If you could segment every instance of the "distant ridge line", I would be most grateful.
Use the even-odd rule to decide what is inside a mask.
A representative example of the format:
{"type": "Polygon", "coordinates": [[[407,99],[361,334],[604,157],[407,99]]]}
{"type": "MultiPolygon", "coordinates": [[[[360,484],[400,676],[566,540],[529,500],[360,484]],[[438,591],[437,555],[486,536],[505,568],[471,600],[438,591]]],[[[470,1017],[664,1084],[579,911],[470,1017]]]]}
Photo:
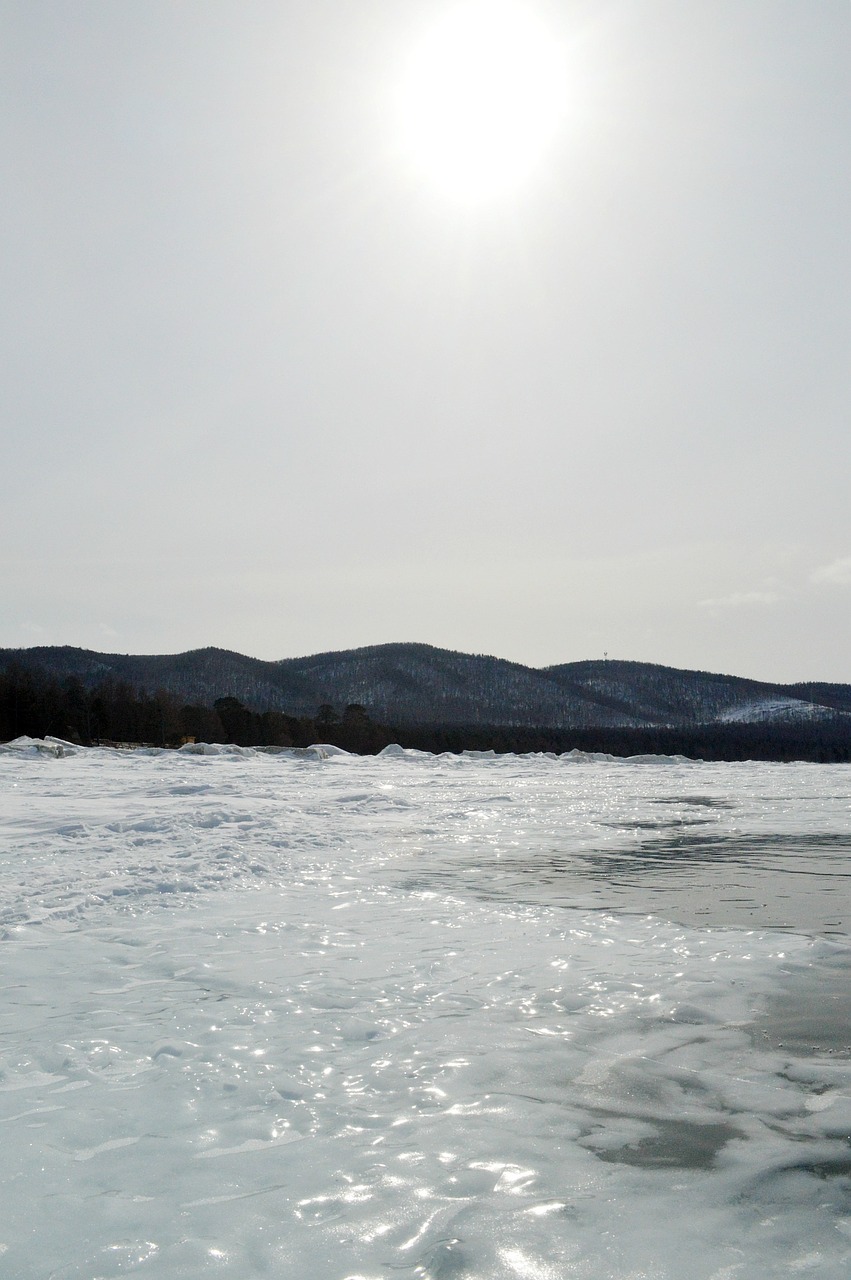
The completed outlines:
{"type": "Polygon", "coordinates": [[[236,698],[254,711],[277,710],[295,716],[312,716],[323,703],[342,710],[347,704],[360,703],[377,722],[400,725],[496,725],[542,728],[674,728],[697,725],[749,723],[786,724],[851,717],[851,684],[820,682],[779,683],[612,658],[580,661],[535,668],[489,655],[464,653],[415,642],[389,643],[268,661],[211,646],[168,655],[109,654],[71,646],[41,646],[0,649],[0,672],[13,665],[36,668],[57,679],[79,679],[88,689],[110,680],[150,693],[163,689],[188,703],[210,706],[221,697],[236,698]]]}

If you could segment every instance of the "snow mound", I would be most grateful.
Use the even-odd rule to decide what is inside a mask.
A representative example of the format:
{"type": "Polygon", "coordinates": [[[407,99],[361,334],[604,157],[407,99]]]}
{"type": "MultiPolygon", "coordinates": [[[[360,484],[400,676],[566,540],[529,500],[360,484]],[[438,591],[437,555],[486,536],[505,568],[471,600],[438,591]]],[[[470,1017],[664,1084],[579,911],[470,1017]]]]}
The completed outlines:
{"type": "Polygon", "coordinates": [[[0,744],[0,753],[29,757],[42,756],[57,758],[77,754],[80,748],[76,745],[56,737],[48,736],[42,739],[33,738],[23,735],[7,743],[0,744]]]}
{"type": "MultiPolygon", "coordinates": [[[[671,755],[647,753],[625,757],[621,757],[602,752],[587,752],[575,748],[556,757],[565,763],[586,764],[593,764],[597,763],[625,765],[644,764],[670,764],[674,765],[700,763],[682,755],[671,755]]],[[[547,752],[544,758],[551,758],[547,752]]]]}

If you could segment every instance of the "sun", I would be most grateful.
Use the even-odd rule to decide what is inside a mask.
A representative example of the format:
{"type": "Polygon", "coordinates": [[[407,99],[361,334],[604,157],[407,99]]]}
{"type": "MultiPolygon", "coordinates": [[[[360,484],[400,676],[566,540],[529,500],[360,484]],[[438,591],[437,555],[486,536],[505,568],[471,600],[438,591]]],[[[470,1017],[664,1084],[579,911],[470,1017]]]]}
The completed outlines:
{"type": "Polygon", "coordinates": [[[402,153],[414,170],[449,196],[465,203],[478,203],[515,190],[541,164],[562,122],[565,104],[565,72],[560,48],[554,35],[530,5],[514,0],[467,0],[454,6],[422,37],[410,57],[399,82],[396,96],[396,117],[402,153]]]}

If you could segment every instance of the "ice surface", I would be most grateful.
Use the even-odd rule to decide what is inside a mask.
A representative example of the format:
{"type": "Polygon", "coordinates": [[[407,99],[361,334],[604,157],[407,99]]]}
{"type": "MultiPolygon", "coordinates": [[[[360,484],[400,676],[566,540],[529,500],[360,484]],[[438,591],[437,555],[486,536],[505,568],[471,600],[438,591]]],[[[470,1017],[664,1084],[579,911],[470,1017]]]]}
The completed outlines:
{"type": "Polygon", "coordinates": [[[376,759],[315,753],[52,751],[21,741],[0,757],[0,921],[4,992],[0,1016],[0,1271],[21,1278],[293,1276],[303,1280],[385,1280],[388,1275],[479,1280],[770,1280],[781,1275],[844,1279],[851,1261],[851,1051],[848,1033],[848,929],[788,929],[698,927],[669,914],[625,911],[643,893],[694,918],[687,891],[728,919],[719,885],[754,875],[761,886],[827,881],[840,920],[848,899],[851,770],[844,766],[700,765],[660,759],[628,764],[584,757],[437,757],[396,750],[376,759]],[[669,879],[682,888],[654,898],[647,884],[669,879]]]}

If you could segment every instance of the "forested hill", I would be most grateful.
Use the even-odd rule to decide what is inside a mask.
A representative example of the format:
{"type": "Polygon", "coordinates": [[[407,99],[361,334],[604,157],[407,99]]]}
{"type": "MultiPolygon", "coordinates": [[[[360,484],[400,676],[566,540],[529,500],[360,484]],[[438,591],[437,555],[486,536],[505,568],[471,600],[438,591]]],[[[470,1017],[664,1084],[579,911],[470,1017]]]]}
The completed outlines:
{"type": "Polygon", "coordinates": [[[575,662],[537,669],[489,656],[471,655],[413,643],[383,645],[271,662],[211,647],[177,655],[145,656],[106,654],[70,647],[43,647],[0,650],[0,671],[12,667],[29,669],[59,680],[75,679],[88,689],[108,683],[122,683],[147,694],[162,690],[187,703],[210,706],[223,697],[235,698],[255,711],[280,711],[293,716],[314,716],[324,703],[341,710],[353,703],[362,705],[376,722],[394,725],[492,725],[563,728],[678,727],[706,724],[794,723],[851,716],[851,685],[822,683],[783,685],[643,663],[612,660],[575,662]]]}

